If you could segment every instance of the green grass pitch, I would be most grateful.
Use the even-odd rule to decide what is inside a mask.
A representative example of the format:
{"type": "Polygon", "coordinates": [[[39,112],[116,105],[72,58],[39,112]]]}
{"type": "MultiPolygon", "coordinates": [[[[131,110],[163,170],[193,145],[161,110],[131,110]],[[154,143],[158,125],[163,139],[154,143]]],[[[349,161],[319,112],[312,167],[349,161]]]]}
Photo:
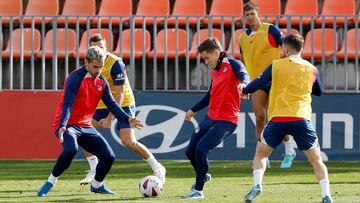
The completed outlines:
{"type": "MultiPolygon", "coordinates": [[[[205,199],[185,201],[179,197],[188,193],[194,181],[194,174],[188,161],[161,161],[167,169],[167,180],[162,194],[157,198],[142,198],[138,190],[138,184],[141,178],[152,173],[145,161],[116,161],[105,180],[105,184],[112,190],[116,192],[115,196],[96,194],[89,193],[89,186],[80,186],[79,182],[84,176],[88,166],[85,160],[75,160],[68,170],[61,176],[56,185],[46,198],[36,197],[36,192],[49,175],[56,161],[9,161],[1,160],[0,165],[0,202],[118,202],[214,202],[218,203],[243,202],[243,197],[252,185],[252,170],[250,161],[210,161],[210,172],[214,178],[204,188],[205,199]]],[[[295,202],[320,202],[321,198],[319,185],[315,178],[311,166],[306,162],[296,161],[291,169],[279,169],[280,162],[272,161],[271,168],[266,171],[264,179],[263,192],[255,202],[282,202],[286,203],[295,202]]],[[[330,175],[331,189],[334,202],[360,202],[360,162],[326,162],[330,175]]]]}

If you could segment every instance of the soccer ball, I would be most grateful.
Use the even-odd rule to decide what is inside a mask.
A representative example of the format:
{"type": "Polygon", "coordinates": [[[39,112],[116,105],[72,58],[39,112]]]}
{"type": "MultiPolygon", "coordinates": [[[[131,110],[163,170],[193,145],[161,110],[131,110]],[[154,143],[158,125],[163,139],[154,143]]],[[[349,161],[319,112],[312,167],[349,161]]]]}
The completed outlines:
{"type": "Polygon", "coordinates": [[[156,197],[161,193],[163,188],[163,184],[158,177],[154,176],[150,175],[152,176],[147,176],[142,179],[139,184],[139,190],[141,194],[145,197],[156,197]]]}

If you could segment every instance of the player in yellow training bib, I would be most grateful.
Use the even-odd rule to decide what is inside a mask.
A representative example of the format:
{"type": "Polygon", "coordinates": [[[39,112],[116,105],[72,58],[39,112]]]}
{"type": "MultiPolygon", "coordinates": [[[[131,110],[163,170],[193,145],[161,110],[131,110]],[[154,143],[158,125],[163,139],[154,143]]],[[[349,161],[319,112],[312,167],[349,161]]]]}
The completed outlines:
{"type": "MultiPolygon", "coordinates": [[[[280,58],[280,47],[282,44],[282,33],[277,26],[267,23],[261,22],[258,13],[259,9],[257,4],[250,2],[245,4],[243,8],[246,21],[249,26],[239,37],[239,43],[242,59],[248,72],[251,81],[257,78],[273,61],[280,58]]],[[[256,140],[258,141],[261,133],[264,128],[266,121],[266,113],[268,104],[270,84],[267,84],[252,95],[252,106],[256,119],[256,140]]],[[[285,151],[285,155],[280,168],[287,168],[291,167],[293,159],[295,158],[296,154],[291,143],[289,135],[284,138],[285,151]]],[[[269,161],[267,160],[268,167],[270,167],[269,161]]]]}
{"type": "Polygon", "coordinates": [[[300,35],[291,35],[284,37],[284,51],[286,58],[274,61],[259,77],[247,85],[242,91],[244,98],[248,98],[247,94],[255,92],[263,86],[271,81],[271,87],[269,99],[269,107],[268,112],[269,120],[265,127],[257,144],[256,151],[253,161],[253,172],[254,184],[249,193],[244,196],[245,202],[252,202],[262,191],[262,182],[266,166],[266,158],[271,154],[272,150],[278,147],[286,135],[291,134],[296,142],[298,149],[302,150],[314,169],[315,176],[319,182],[322,193],[322,203],[332,203],[327,168],[323,162],[320,153],[320,149],[317,135],[311,123],[311,118],[312,110],[311,103],[312,99],[311,94],[320,96],[322,87],[317,69],[309,62],[301,58],[301,53],[304,41],[300,35]]]}

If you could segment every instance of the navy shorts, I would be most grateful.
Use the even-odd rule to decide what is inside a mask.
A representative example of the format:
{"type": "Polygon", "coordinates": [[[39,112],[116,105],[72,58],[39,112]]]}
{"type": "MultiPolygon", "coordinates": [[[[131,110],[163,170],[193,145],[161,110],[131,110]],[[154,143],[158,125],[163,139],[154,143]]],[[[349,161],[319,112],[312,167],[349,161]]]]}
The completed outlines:
{"type": "MultiPolygon", "coordinates": [[[[109,110],[107,109],[97,109],[93,117],[94,120],[99,121],[107,117],[109,113],[109,110]]],[[[136,106],[135,105],[132,105],[123,107],[122,108],[129,116],[134,117],[135,117],[136,106]]],[[[116,125],[116,129],[119,130],[123,128],[131,128],[130,123],[129,125],[128,121],[122,120],[121,121],[117,121],[116,125]]]]}
{"type": "Polygon", "coordinates": [[[271,83],[269,83],[260,88],[262,90],[266,92],[267,93],[269,93],[271,88],[271,83]]]}
{"type": "Polygon", "coordinates": [[[297,145],[299,150],[308,150],[319,146],[318,139],[316,133],[309,120],[298,120],[300,121],[282,122],[274,122],[270,121],[266,124],[265,128],[262,133],[260,139],[261,142],[275,149],[280,145],[286,135],[292,135],[297,145]]]}

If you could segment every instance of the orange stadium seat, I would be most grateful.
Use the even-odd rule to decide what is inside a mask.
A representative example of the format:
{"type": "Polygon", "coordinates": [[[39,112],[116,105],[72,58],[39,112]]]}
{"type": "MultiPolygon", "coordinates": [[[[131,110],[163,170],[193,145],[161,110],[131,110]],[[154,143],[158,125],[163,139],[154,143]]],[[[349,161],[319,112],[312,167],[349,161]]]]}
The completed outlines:
{"type": "Polygon", "coordinates": [[[95,0],[66,0],[63,7],[62,16],[58,18],[58,19],[57,23],[60,25],[64,25],[65,23],[65,16],[69,16],[68,19],[68,24],[71,25],[76,25],[76,17],[69,17],[72,16],[83,16],[79,18],[79,24],[84,25],[87,21],[87,17],[83,17],[85,16],[94,16],[95,14],[96,7],[95,0]]]}
{"type": "MultiPolygon", "coordinates": [[[[40,30],[34,29],[34,35],[32,39],[32,29],[30,28],[24,28],[23,31],[23,50],[24,58],[30,58],[33,50],[34,55],[35,54],[40,50],[41,42],[41,35],[39,31],[40,30]],[[33,42],[34,49],[32,50],[32,40],[33,42]]],[[[20,29],[16,29],[12,31],[12,42],[13,50],[12,48],[14,58],[20,58],[20,54],[21,50],[20,49],[21,33],[20,29]]],[[[3,58],[9,58],[10,56],[10,49],[11,45],[10,38],[6,48],[2,53],[3,58]]]]}
{"type": "MultiPolygon", "coordinates": [[[[349,0],[344,3],[344,1],[334,0],[325,0],[322,7],[322,11],[321,14],[324,15],[332,15],[332,16],[324,17],[325,25],[333,25],[334,18],[332,17],[337,15],[336,20],[336,24],[339,25],[344,25],[345,21],[345,17],[342,15],[354,15],[355,13],[355,0],[349,0]]],[[[321,16],[316,19],[316,24],[321,26],[322,22],[322,18],[321,16]]],[[[348,18],[349,22],[351,19],[348,18]]]]}
{"type": "Polygon", "coordinates": [[[250,0],[253,2],[257,3],[259,6],[259,13],[262,21],[273,23],[276,21],[276,16],[273,15],[280,15],[281,13],[281,0],[250,0]],[[264,17],[268,15],[271,15],[266,18],[264,17]]]}
{"type": "MultiPolygon", "coordinates": [[[[133,38],[134,44],[134,57],[137,58],[141,58],[143,54],[143,49],[145,53],[146,53],[150,51],[151,42],[151,38],[149,30],[145,30],[145,32],[141,29],[135,29],[134,32],[134,40],[133,38]],[[145,35],[145,39],[144,43],[145,43],[143,47],[143,35],[145,35]]],[[[131,55],[131,31],[132,30],[128,29],[123,31],[121,36],[118,41],[115,51],[113,53],[119,56],[121,51],[122,53],[122,58],[125,59],[129,59],[131,55]],[[122,42],[122,45],[120,45],[120,42],[122,42]]]]}
{"type": "Polygon", "coordinates": [[[334,43],[334,36],[335,34],[333,29],[328,28],[324,29],[324,44],[322,44],[322,29],[314,29],[314,38],[312,41],[311,31],[309,31],[306,35],[305,39],[303,53],[302,51],[302,56],[306,59],[310,59],[311,57],[311,44],[313,40],[314,46],[314,51],[313,49],[314,58],[317,59],[321,59],[322,57],[322,48],[324,45],[324,54],[325,58],[330,58],[332,57],[334,52],[334,48],[337,49],[337,46],[336,39],[334,43]]]}
{"type": "MultiPolygon", "coordinates": [[[[186,31],[182,29],[178,29],[178,38],[176,41],[176,30],[177,29],[173,28],[171,29],[167,29],[167,58],[175,58],[176,56],[176,50],[178,51],[178,56],[185,56],[186,50],[186,35],[187,35],[186,31]],[[178,48],[176,49],[176,42],[178,42],[178,48]]],[[[156,44],[156,56],[154,55],[154,51],[148,52],[147,56],[149,57],[147,58],[152,58],[156,57],[162,59],[165,57],[165,51],[164,47],[165,43],[165,30],[162,30],[157,33],[156,44]]]]}
{"type": "Polygon", "coordinates": [[[0,13],[1,19],[3,24],[8,25],[10,21],[10,17],[8,16],[13,16],[17,17],[22,15],[22,11],[23,7],[22,0],[0,0],[0,13]]]}
{"type": "Polygon", "coordinates": [[[236,31],[235,29],[234,36],[235,34],[234,43],[234,48],[232,43],[233,37],[233,35],[230,39],[229,46],[226,52],[228,56],[229,55],[232,55],[234,58],[239,59],[240,59],[240,49],[238,40],[240,36],[243,31],[242,29],[237,29],[236,31]],[[232,53],[234,50],[234,54],[232,53]]]}
{"type": "MultiPolygon", "coordinates": [[[[62,28],[58,28],[56,31],[56,41],[57,43],[56,48],[57,54],[57,58],[64,58],[66,57],[65,52],[67,43],[67,46],[68,56],[69,56],[75,51],[76,47],[76,34],[74,30],[70,29],[68,29],[66,34],[66,30],[66,29],[62,28]],[[66,36],[67,34],[67,39],[66,41],[66,36]]],[[[54,34],[53,30],[49,30],[45,35],[43,51],[44,51],[45,58],[53,58],[53,44],[54,34]]],[[[36,54],[37,58],[42,58],[42,51],[40,51],[36,54]]]]}
{"type": "MultiPolygon", "coordinates": [[[[212,20],[212,24],[213,26],[217,26],[221,25],[221,17],[219,16],[224,16],[223,21],[225,26],[230,26],[232,23],[232,17],[227,17],[223,15],[236,15],[239,17],[234,17],[234,22],[236,22],[240,23],[241,21],[241,16],[243,13],[243,2],[238,0],[227,0],[225,4],[223,0],[213,0],[210,11],[209,15],[213,15],[212,20]]],[[[208,25],[209,18],[205,18],[201,21],[206,25],[208,25]]]]}
{"type": "MultiPolygon", "coordinates": [[[[155,4],[153,0],[139,0],[139,1],[136,13],[137,16],[144,16],[148,15],[151,16],[161,16],[163,17],[157,17],[156,20],[156,24],[160,24],[159,23],[164,21],[164,17],[163,16],[166,16],[170,14],[170,5],[169,0],[156,0],[155,4]]],[[[152,17],[146,17],[146,25],[150,25],[150,26],[154,24],[154,18],[152,17]]],[[[135,17],[135,24],[138,25],[142,25],[143,21],[143,17],[135,17]]]]}
{"type": "Polygon", "coordinates": [[[284,28],[280,29],[280,30],[285,37],[287,34],[296,34],[300,35],[300,32],[296,29],[292,28],[290,31],[290,33],[288,33],[288,29],[286,28],[284,28]]]}
{"type": "MultiPolygon", "coordinates": [[[[83,59],[85,56],[86,51],[89,45],[89,38],[93,35],[97,33],[100,33],[106,40],[108,52],[112,52],[113,42],[114,44],[113,34],[107,29],[100,29],[100,31],[96,28],[86,31],[84,31],[81,37],[81,39],[78,51],[79,53],[79,58],[83,59]]],[[[72,54],[73,58],[76,58],[77,53],[75,52],[72,54]]]]}
{"type": "MultiPolygon", "coordinates": [[[[44,16],[47,18],[44,18],[45,23],[47,23],[52,22],[53,18],[50,16],[57,16],[59,12],[59,5],[58,0],[45,0],[47,1],[41,0],[29,0],[26,9],[24,16],[25,15],[24,20],[23,18],[23,23],[26,24],[30,25],[32,20],[30,16],[44,16]]],[[[34,23],[38,25],[42,23],[42,18],[40,17],[35,17],[34,19],[34,23]]]]}
{"type": "MultiPolygon", "coordinates": [[[[120,15],[121,16],[128,16],[132,15],[132,1],[130,0],[102,0],[101,3],[99,10],[98,16],[107,16],[105,17],[100,17],[101,25],[108,25],[110,20],[109,21],[109,16],[116,16],[111,19],[112,26],[113,25],[119,25],[120,21],[120,15]]],[[[93,26],[98,24],[98,18],[93,18],[91,22],[92,22],[93,26]]],[[[121,20],[124,21],[129,19],[129,17],[123,17],[121,20]]]]}
{"type": "Polygon", "coordinates": [[[168,25],[173,26],[176,24],[176,18],[173,16],[179,16],[178,19],[178,24],[182,26],[186,25],[186,17],[184,16],[194,16],[188,18],[189,25],[192,26],[196,25],[197,21],[197,16],[199,16],[199,22],[201,22],[201,16],[205,16],[206,14],[206,0],[176,0],[174,6],[172,14],[173,17],[172,17],[167,20],[168,24],[168,25]]]}
{"type": "MultiPolygon", "coordinates": [[[[193,37],[192,44],[191,48],[189,52],[189,57],[193,59],[197,57],[197,49],[198,45],[206,39],[210,36],[210,35],[207,28],[199,30],[199,32],[195,33],[193,37]],[[197,39],[199,34],[199,44],[197,43],[197,39]]],[[[225,40],[225,35],[222,31],[221,33],[221,29],[212,29],[212,37],[214,37],[218,39],[221,43],[223,48],[225,49],[225,44],[226,38],[225,40]]]]}
{"type": "MultiPolygon", "coordinates": [[[[287,0],[286,6],[285,10],[284,15],[296,15],[293,17],[291,17],[291,25],[296,25],[296,26],[300,25],[300,15],[308,15],[302,17],[302,24],[304,25],[308,25],[311,23],[311,19],[310,15],[314,16],[314,21],[316,20],[315,19],[318,14],[318,0],[307,0],[303,1],[295,0],[287,0]]],[[[285,16],[279,20],[279,24],[283,26],[287,25],[287,17],[285,16]]]]}
{"type": "MultiPolygon", "coordinates": [[[[348,30],[346,34],[347,38],[347,41],[346,46],[347,44],[347,49],[348,59],[355,59],[356,57],[356,47],[357,45],[358,53],[358,59],[360,56],[360,29],[358,29],[358,40],[356,40],[356,29],[350,29],[352,30],[348,30]]],[[[344,39],[341,50],[337,52],[337,57],[340,59],[344,59],[345,57],[345,37],[344,39]]]]}

